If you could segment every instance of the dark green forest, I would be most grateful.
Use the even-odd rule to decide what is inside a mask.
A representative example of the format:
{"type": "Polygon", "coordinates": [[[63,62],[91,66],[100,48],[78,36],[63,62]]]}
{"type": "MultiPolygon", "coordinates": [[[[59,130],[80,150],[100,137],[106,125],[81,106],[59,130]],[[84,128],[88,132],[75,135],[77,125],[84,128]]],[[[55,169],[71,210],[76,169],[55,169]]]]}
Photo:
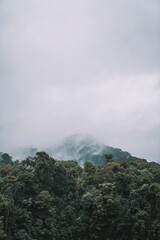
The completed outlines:
{"type": "Polygon", "coordinates": [[[22,161],[13,161],[9,155],[4,153],[0,155],[0,240],[87,240],[91,239],[102,240],[160,240],[160,164],[139,159],[126,161],[121,160],[116,162],[112,161],[112,156],[106,156],[106,163],[102,166],[97,166],[90,162],[84,162],[84,168],[79,166],[77,162],[73,161],[57,161],[44,152],[37,152],[34,157],[29,157],[22,161]]]}

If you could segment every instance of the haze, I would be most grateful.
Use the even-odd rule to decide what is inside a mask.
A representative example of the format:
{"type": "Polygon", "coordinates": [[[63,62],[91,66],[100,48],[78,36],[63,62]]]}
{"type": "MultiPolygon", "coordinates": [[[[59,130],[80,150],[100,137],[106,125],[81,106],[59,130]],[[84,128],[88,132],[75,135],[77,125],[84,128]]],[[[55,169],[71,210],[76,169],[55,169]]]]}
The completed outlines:
{"type": "Polygon", "coordinates": [[[156,0],[73,0],[1,0],[0,5],[0,111],[0,151],[8,151],[17,147],[29,145],[42,148],[51,145],[60,139],[69,135],[80,133],[92,135],[105,144],[125,150],[138,157],[146,158],[150,161],[160,161],[160,149],[159,145],[160,139],[160,37],[160,1],[156,0]]]}

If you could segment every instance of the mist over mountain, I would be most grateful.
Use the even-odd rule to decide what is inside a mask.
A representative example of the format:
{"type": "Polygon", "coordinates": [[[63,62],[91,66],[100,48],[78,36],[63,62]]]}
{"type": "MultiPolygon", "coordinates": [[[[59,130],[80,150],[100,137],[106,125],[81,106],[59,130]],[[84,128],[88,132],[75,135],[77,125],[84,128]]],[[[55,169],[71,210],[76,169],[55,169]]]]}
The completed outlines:
{"type": "Polygon", "coordinates": [[[8,151],[4,151],[2,148],[0,153],[2,154],[2,152],[6,152],[10,155],[11,155],[13,160],[16,161],[14,160],[19,160],[21,161],[28,157],[29,156],[34,157],[34,156],[38,150],[39,150],[41,149],[31,146],[23,146],[25,147],[20,147],[14,148],[8,151]]]}
{"type": "Polygon", "coordinates": [[[135,158],[131,156],[131,154],[118,148],[111,147],[103,144],[98,141],[93,137],[89,135],[76,134],[78,135],[73,135],[65,138],[62,142],[56,145],[58,146],[54,146],[51,148],[47,149],[48,154],[49,154],[53,157],[58,160],[76,160],[81,166],[86,162],[91,162],[97,165],[103,165],[106,163],[105,154],[112,154],[113,156],[112,160],[115,161],[125,160],[126,161],[135,158]]]}
{"type": "Polygon", "coordinates": [[[82,166],[86,162],[91,162],[97,165],[103,165],[106,163],[105,154],[112,155],[112,161],[116,161],[125,160],[123,161],[136,160],[140,158],[133,157],[129,152],[121,150],[122,149],[112,147],[104,144],[97,140],[97,139],[90,135],[80,134],[76,134],[67,137],[59,141],[55,144],[55,142],[52,146],[43,148],[30,146],[17,148],[8,153],[12,156],[13,160],[18,160],[22,161],[23,160],[29,156],[34,157],[37,151],[44,151],[57,160],[72,160],[77,161],[80,166],[82,166]]]}

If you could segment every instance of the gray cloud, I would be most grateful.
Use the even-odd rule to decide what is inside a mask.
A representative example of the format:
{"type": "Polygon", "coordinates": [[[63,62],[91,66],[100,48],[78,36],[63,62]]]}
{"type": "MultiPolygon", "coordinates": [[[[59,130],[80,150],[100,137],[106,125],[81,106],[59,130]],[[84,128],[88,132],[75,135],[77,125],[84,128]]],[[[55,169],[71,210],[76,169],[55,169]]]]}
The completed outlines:
{"type": "Polygon", "coordinates": [[[160,61],[160,2],[156,0],[129,0],[99,0],[83,0],[79,1],[71,0],[61,0],[57,1],[51,0],[2,0],[0,4],[0,16],[1,20],[0,27],[0,49],[1,53],[0,60],[0,109],[1,113],[0,124],[0,142],[2,150],[7,150],[13,147],[29,144],[36,146],[45,146],[65,136],[79,132],[92,134],[105,143],[129,151],[134,155],[148,158],[152,160],[158,160],[159,155],[160,117],[159,109],[160,97],[160,73],[159,69],[160,61]]]}

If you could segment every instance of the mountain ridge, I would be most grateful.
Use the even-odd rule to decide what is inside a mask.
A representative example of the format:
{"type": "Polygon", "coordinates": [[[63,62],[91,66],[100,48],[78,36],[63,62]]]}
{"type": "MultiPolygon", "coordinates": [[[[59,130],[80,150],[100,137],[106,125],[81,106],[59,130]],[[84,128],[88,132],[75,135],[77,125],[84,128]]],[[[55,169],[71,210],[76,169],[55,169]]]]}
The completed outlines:
{"type": "MultiPolygon", "coordinates": [[[[34,157],[36,153],[36,152],[43,151],[44,151],[57,160],[72,160],[77,161],[80,166],[82,166],[86,162],[90,162],[97,165],[102,165],[106,164],[106,160],[105,155],[111,155],[113,156],[111,160],[116,162],[117,161],[128,161],[132,160],[133,161],[142,160],[146,161],[145,159],[137,158],[138,157],[133,157],[129,152],[121,150],[120,148],[115,148],[104,144],[99,141],[90,135],[79,134],[75,134],[67,137],[63,139],[59,142],[50,147],[46,148],[36,148],[32,146],[24,147],[19,148],[14,151],[8,153],[12,156],[13,160],[20,160],[20,161],[24,160],[27,156],[34,157]]],[[[0,153],[1,156],[3,154],[1,153],[0,153]]]]}
{"type": "MultiPolygon", "coordinates": [[[[85,135],[78,134],[67,137],[60,144],[47,150],[48,153],[53,157],[58,160],[74,160],[78,162],[81,166],[86,162],[91,162],[97,165],[103,165],[106,163],[105,154],[109,154],[113,155],[112,160],[113,161],[118,161],[122,160],[126,161],[133,160],[137,160],[141,158],[139,158],[133,157],[130,153],[126,151],[122,151],[121,149],[112,147],[101,143],[96,140],[96,139],[89,135],[85,135]]],[[[140,160],[144,160],[146,159],[142,159],[140,160]]]]}

